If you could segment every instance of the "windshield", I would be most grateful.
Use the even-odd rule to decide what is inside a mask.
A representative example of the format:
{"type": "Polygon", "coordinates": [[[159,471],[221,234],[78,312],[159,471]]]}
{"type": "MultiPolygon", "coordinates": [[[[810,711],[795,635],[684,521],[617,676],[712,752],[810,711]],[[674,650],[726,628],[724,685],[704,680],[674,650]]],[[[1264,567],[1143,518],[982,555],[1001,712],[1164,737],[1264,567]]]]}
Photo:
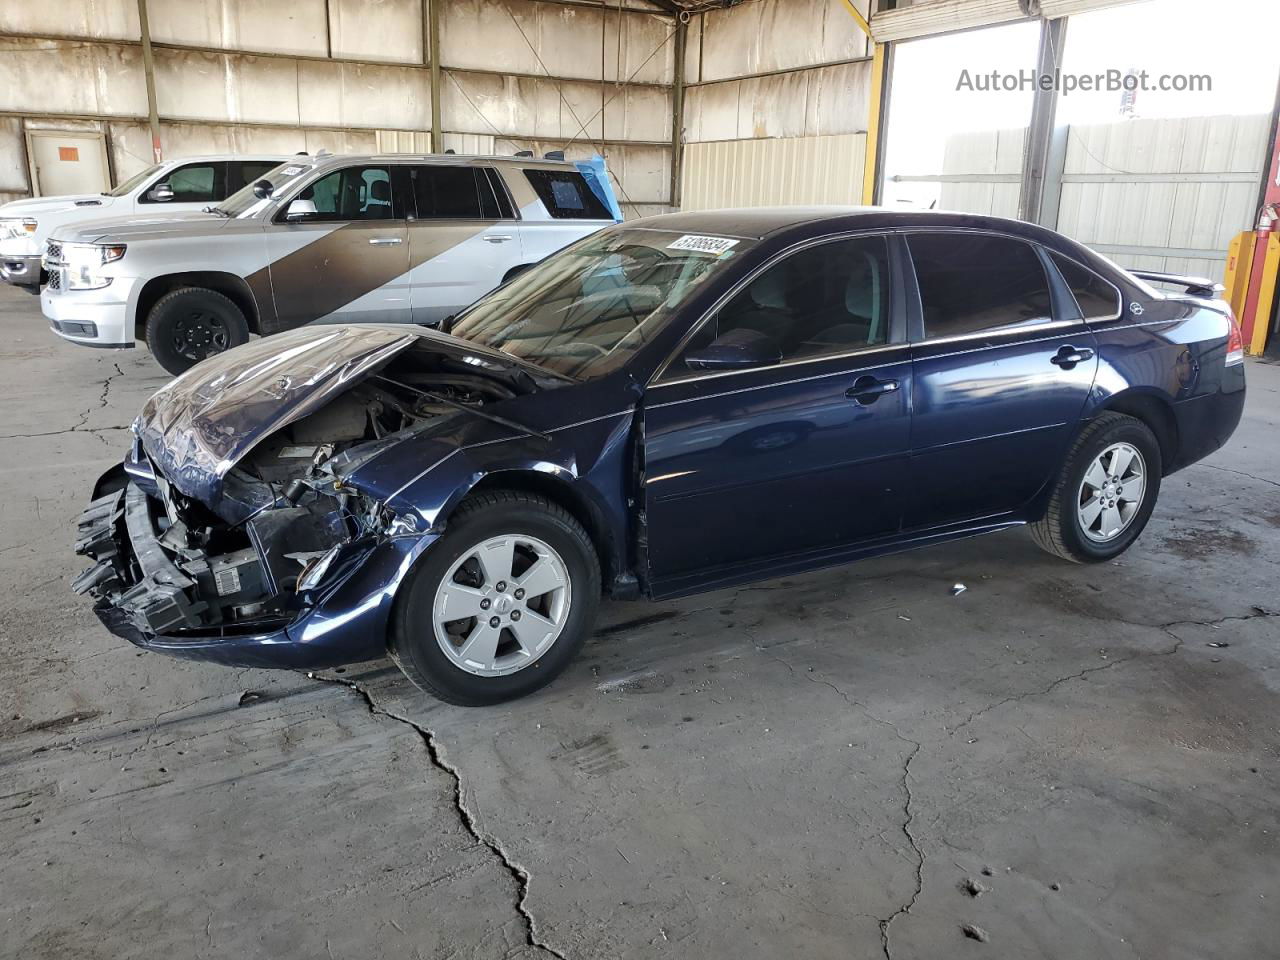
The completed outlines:
{"type": "MultiPolygon", "coordinates": [[[[287,161],[271,170],[216,205],[216,208],[234,218],[250,218],[274,202],[271,198],[262,199],[254,194],[254,185],[261,180],[268,180],[273,186],[273,196],[280,193],[289,183],[313,169],[311,162],[301,162],[287,161]]],[[[306,161],[310,158],[299,158],[306,161]]]]}
{"type": "Polygon", "coordinates": [[[599,232],[536,265],[460,314],[449,332],[575,379],[595,379],[620,367],[666,325],[675,309],[709,278],[756,244],[754,240],[684,234],[672,231],[623,226],[599,232]]]}
{"type": "Polygon", "coordinates": [[[111,190],[102,194],[111,197],[119,197],[127,195],[142,183],[162,169],[163,164],[155,164],[134,175],[111,190]]]}

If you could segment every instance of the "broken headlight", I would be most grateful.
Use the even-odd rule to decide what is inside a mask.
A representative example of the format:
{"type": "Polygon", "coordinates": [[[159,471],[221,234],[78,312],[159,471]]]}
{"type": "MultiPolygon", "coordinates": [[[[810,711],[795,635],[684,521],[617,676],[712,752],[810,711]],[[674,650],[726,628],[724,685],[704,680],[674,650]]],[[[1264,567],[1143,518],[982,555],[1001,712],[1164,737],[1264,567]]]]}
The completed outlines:
{"type": "Polygon", "coordinates": [[[322,580],[332,563],[342,548],[342,544],[333,547],[321,556],[311,561],[304,569],[298,580],[296,590],[300,593],[314,589],[322,580]]]}

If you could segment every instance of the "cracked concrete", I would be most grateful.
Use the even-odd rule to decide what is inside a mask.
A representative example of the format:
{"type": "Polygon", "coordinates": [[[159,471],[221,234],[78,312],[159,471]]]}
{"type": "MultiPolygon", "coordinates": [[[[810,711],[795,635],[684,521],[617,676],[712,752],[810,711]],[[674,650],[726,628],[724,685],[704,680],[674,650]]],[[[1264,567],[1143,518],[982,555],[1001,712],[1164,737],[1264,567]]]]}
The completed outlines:
{"type": "Polygon", "coordinates": [[[67,586],[81,565],[71,552],[74,520],[96,475],[124,452],[125,425],[164,377],[145,353],[102,353],[60,343],[49,334],[32,297],[0,290],[9,337],[0,349],[8,393],[0,440],[0,648],[5,658],[0,703],[1,958],[335,957],[508,958],[789,957],[926,960],[938,957],[1249,958],[1271,955],[1280,936],[1276,793],[1280,780],[1280,634],[1275,574],[1280,556],[1280,366],[1251,363],[1247,418],[1226,451],[1165,481],[1161,505],[1141,542],[1117,564],[1081,568],[1048,558],[1016,532],[673,603],[605,605],[597,634],[563,678],[532,699],[480,711],[445,706],[421,696],[385,661],[309,677],[190,664],[138,652],[106,635],[67,586]]]}

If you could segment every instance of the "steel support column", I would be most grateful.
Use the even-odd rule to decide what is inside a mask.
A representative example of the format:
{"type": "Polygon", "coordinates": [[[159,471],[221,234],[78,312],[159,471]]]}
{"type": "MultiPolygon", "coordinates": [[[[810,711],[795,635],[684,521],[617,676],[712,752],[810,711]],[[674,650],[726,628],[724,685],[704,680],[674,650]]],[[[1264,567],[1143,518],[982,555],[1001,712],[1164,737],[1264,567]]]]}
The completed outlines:
{"type": "MultiPolygon", "coordinates": [[[[1056,122],[1057,91],[1050,85],[1037,86],[1034,94],[1032,112],[1027,138],[1019,203],[1019,219],[1052,227],[1056,222],[1066,150],[1065,129],[1058,132],[1056,122]]],[[[1054,77],[1061,63],[1066,34],[1067,18],[1042,21],[1036,69],[1037,78],[1054,77]]]]}
{"type": "Polygon", "coordinates": [[[442,82],[440,48],[440,26],[439,5],[443,0],[426,0],[426,42],[423,49],[427,57],[430,70],[431,130],[431,150],[435,153],[443,153],[441,103],[441,88],[442,82]]]}
{"type": "Polygon", "coordinates": [[[159,163],[163,160],[160,133],[160,128],[155,84],[153,54],[149,26],[147,0],[137,0],[144,73],[148,107],[148,119],[152,141],[153,162],[159,163]]]}
{"type": "Polygon", "coordinates": [[[674,71],[672,97],[671,175],[670,179],[669,202],[672,207],[678,209],[681,201],[682,177],[684,90],[684,78],[686,58],[687,22],[682,15],[678,15],[675,27],[674,71]]]}

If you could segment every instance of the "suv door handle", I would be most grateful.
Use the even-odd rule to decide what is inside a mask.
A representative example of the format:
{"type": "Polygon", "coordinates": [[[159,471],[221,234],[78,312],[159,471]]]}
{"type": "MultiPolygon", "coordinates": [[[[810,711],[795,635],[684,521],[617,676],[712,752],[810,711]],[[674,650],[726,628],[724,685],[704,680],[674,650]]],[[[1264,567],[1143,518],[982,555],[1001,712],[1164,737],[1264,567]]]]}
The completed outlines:
{"type": "Polygon", "coordinates": [[[868,405],[875,402],[881,395],[896,392],[899,386],[899,380],[880,380],[873,376],[864,375],[855,380],[854,384],[846,393],[846,397],[864,405],[868,405]]]}
{"type": "Polygon", "coordinates": [[[1060,348],[1050,362],[1065,369],[1072,369],[1077,364],[1093,358],[1094,350],[1087,348],[1078,348],[1068,345],[1060,348]]]}
{"type": "Polygon", "coordinates": [[[370,238],[368,242],[371,245],[397,245],[402,243],[402,239],[397,237],[378,237],[374,238],[370,238]]]}
{"type": "Polygon", "coordinates": [[[503,243],[514,238],[510,235],[484,235],[483,238],[486,242],[493,243],[503,243]]]}

